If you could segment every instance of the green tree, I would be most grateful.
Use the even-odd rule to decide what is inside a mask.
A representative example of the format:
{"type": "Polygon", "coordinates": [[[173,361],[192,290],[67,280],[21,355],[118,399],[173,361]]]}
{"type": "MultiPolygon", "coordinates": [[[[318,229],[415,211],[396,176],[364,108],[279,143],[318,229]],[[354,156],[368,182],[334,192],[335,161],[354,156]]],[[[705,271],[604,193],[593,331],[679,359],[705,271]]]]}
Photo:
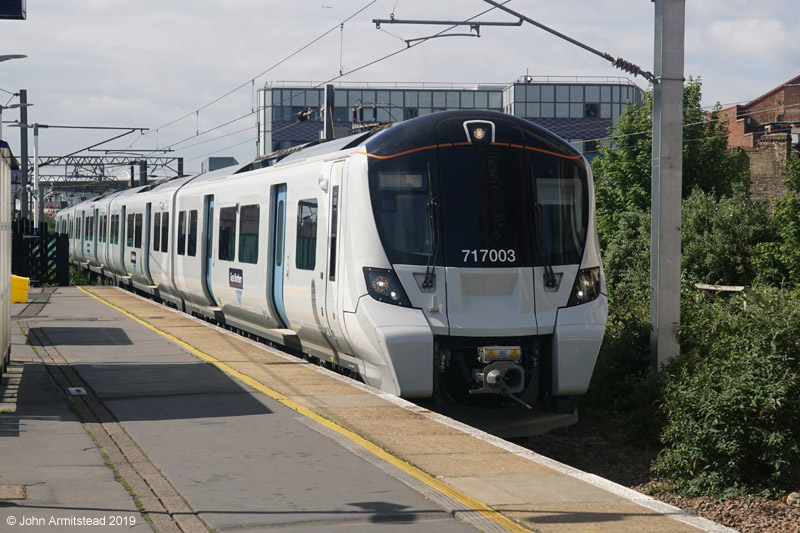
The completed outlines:
{"type": "Polygon", "coordinates": [[[718,199],[713,194],[703,192],[697,187],[692,194],[684,200],[682,208],[682,266],[688,280],[693,283],[697,282],[724,285],[751,285],[756,277],[756,262],[757,250],[760,243],[771,241],[776,238],[775,226],[764,203],[751,201],[743,193],[736,193],[731,197],[724,196],[718,199]]]}
{"type": "MultiPolygon", "coordinates": [[[[596,198],[601,244],[616,227],[617,214],[633,209],[642,211],[650,208],[652,152],[652,90],[647,90],[642,107],[628,106],[618,120],[613,142],[600,148],[601,157],[595,158],[592,165],[596,180],[596,198]]],[[[745,156],[740,151],[730,152],[727,148],[727,130],[725,122],[719,119],[718,104],[710,113],[701,107],[702,79],[690,77],[684,86],[684,135],[682,191],[685,199],[697,188],[718,198],[745,192],[749,183],[748,166],[745,156]]]]}

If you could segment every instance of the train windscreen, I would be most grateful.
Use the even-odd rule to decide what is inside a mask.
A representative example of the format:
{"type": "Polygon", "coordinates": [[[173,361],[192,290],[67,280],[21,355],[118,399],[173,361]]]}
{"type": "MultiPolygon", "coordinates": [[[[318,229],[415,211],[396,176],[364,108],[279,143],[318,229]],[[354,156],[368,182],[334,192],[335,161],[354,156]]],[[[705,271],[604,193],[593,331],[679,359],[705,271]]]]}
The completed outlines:
{"type": "Polygon", "coordinates": [[[392,264],[427,265],[431,254],[436,253],[436,264],[440,266],[475,268],[523,267],[580,263],[583,254],[588,222],[588,204],[587,172],[582,159],[568,158],[540,149],[528,149],[524,146],[495,143],[484,145],[443,145],[392,157],[370,160],[370,189],[373,209],[381,240],[392,264]],[[440,237],[439,247],[432,241],[432,229],[440,237]]]}

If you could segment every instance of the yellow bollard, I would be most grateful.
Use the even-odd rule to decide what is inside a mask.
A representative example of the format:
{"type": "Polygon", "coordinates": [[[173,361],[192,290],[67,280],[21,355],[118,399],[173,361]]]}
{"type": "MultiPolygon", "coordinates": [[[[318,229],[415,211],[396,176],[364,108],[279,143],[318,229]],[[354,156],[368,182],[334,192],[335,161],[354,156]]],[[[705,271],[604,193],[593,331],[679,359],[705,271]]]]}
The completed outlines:
{"type": "Polygon", "coordinates": [[[29,282],[29,278],[17,276],[12,274],[11,277],[11,303],[26,303],[28,298],[29,282]]]}

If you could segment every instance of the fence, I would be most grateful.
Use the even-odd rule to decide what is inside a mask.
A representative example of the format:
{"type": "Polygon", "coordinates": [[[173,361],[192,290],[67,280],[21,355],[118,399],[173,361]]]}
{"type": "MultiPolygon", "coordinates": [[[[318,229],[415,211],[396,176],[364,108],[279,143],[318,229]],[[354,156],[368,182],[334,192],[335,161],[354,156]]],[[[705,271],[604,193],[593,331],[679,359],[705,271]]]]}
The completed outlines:
{"type": "Polygon", "coordinates": [[[39,232],[35,234],[33,224],[30,220],[20,219],[12,222],[12,273],[19,276],[30,278],[31,286],[58,285],[62,286],[69,285],[69,253],[68,248],[69,242],[66,234],[49,233],[46,223],[40,224],[39,232]]]}

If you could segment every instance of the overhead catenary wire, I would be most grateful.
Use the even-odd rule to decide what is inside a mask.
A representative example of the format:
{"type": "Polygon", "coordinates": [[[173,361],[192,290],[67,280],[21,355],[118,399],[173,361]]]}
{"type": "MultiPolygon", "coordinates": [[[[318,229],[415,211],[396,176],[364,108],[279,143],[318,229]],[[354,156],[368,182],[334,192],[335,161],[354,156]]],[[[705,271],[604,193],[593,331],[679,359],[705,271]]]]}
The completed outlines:
{"type": "Polygon", "coordinates": [[[497,8],[521,19],[570,43],[611,62],[613,66],[631,74],[641,76],[653,83],[659,83],[660,80],[652,73],[643,69],[637,65],[619,56],[615,57],[605,52],[602,52],[586,44],[532,19],[520,13],[503,6],[508,2],[499,3],[493,0],[482,0],[485,2],[497,8]]]}
{"type": "Polygon", "coordinates": [[[351,20],[379,0],[370,0],[368,3],[351,15],[333,27],[307,43],[268,68],[231,90],[219,97],[193,111],[154,129],[159,130],[165,128],[207,108],[227,97],[244,87],[249,83],[261,77],[269,72],[305,50],[334,31],[347,22],[351,20]]]}
{"type": "MultiPolygon", "coordinates": [[[[339,79],[386,60],[409,50],[458,27],[454,25],[444,29],[437,33],[407,46],[370,61],[352,69],[344,72],[327,80],[305,90],[307,91],[319,89],[330,83],[339,79]]],[[[263,110],[274,107],[274,104],[261,106],[255,111],[244,114],[223,124],[208,129],[174,143],[167,143],[164,145],[173,148],[192,139],[223,127],[248,117],[263,110]]],[[[467,19],[462,22],[468,22],[494,10],[495,6],[489,8],[467,19]]],[[[375,2],[372,2],[347,19],[349,20],[368,7],[375,2]]],[[[325,36],[337,28],[336,27],[326,32],[325,36]]],[[[285,103],[288,99],[283,99],[281,103],[285,103]]],[[[506,0],[503,4],[507,3],[511,0],[506,0]]]]}

